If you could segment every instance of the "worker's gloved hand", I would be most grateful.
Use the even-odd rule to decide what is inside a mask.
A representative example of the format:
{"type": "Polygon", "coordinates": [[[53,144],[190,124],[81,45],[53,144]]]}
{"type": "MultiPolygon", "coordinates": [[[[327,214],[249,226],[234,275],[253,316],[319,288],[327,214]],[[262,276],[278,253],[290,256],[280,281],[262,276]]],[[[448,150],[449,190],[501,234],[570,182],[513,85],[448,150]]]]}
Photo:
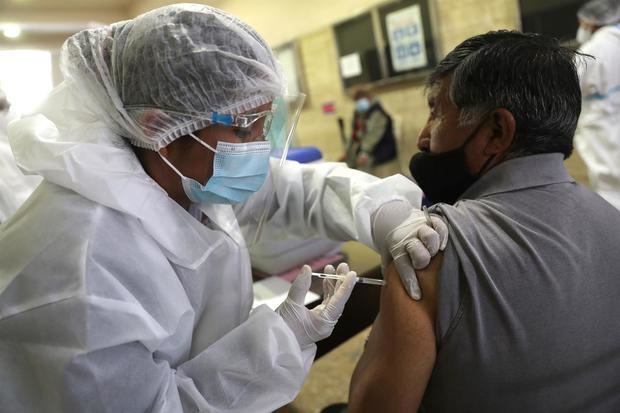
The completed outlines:
{"type": "Polygon", "coordinates": [[[325,267],[324,272],[330,274],[337,274],[346,276],[344,280],[335,280],[323,279],[324,297],[322,303],[311,310],[307,309],[304,304],[304,299],[310,287],[311,281],[311,267],[304,265],[290,289],[286,300],[275,310],[284,320],[294,333],[302,349],[311,344],[326,338],[332,333],[334,327],[342,313],[345,305],[350,296],[356,281],[356,272],[350,271],[347,263],[341,263],[336,272],[331,264],[325,267]]]}
{"type": "Polygon", "coordinates": [[[427,214],[423,211],[411,208],[408,203],[400,201],[393,201],[382,206],[373,216],[372,234],[375,245],[381,255],[382,263],[382,272],[386,269],[389,263],[393,260],[408,294],[415,300],[421,299],[421,292],[414,269],[424,268],[430,263],[430,259],[439,251],[445,249],[448,239],[448,228],[441,218],[433,214],[427,214]]]}

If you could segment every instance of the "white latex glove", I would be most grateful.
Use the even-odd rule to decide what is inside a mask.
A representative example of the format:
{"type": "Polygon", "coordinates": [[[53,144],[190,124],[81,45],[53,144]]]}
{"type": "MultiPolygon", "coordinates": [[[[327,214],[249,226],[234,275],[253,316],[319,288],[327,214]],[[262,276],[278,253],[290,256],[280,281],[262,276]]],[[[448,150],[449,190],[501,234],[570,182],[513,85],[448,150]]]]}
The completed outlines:
{"type": "Polygon", "coordinates": [[[311,344],[326,338],[330,336],[340,316],[356,282],[356,272],[350,271],[347,263],[340,263],[337,273],[331,265],[325,266],[324,273],[346,275],[345,280],[323,280],[324,297],[322,303],[311,310],[307,309],[304,304],[304,298],[310,287],[311,281],[311,267],[304,265],[290,289],[286,300],[275,310],[284,320],[294,333],[302,349],[311,344]]]}
{"type": "Polygon", "coordinates": [[[386,269],[389,263],[393,260],[406,290],[410,297],[415,300],[421,299],[421,292],[416,275],[414,270],[426,267],[430,262],[431,258],[446,247],[448,239],[448,229],[443,220],[434,214],[429,214],[424,211],[412,209],[409,205],[403,202],[391,202],[381,207],[374,216],[373,223],[373,239],[382,259],[382,272],[386,269]]]}

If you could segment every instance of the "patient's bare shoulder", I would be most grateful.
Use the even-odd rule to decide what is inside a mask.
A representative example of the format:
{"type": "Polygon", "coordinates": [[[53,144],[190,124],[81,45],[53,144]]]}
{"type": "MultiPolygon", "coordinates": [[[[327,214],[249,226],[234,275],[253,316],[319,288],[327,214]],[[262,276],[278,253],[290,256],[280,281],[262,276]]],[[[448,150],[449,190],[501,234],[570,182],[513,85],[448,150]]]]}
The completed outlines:
{"type": "Polygon", "coordinates": [[[443,257],[441,253],[432,259],[428,267],[422,270],[416,270],[422,293],[422,299],[416,302],[408,296],[393,265],[388,268],[385,275],[387,285],[382,289],[380,312],[374,324],[366,347],[353,374],[350,387],[348,411],[353,413],[379,411],[386,412],[415,411],[420,403],[435,362],[436,348],[434,329],[437,305],[437,277],[441,268],[443,257]]]}

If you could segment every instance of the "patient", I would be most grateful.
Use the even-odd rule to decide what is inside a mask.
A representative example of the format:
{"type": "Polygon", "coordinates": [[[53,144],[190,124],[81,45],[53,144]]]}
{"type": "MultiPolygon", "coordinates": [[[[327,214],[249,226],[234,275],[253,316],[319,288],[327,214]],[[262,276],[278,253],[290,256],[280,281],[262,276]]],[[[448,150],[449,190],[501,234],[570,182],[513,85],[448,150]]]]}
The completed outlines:
{"type": "Polygon", "coordinates": [[[351,382],[349,412],[601,412],[620,412],[620,330],[617,319],[620,312],[620,212],[600,197],[572,180],[562,162],[571,154],[573,136],[580,111],[581,97],[575,65],[576,53],[541,35],[502,31],[472,37],[455,48],[440,63],[427,81],[430,115],[417,143],[421,152],[411,158],[410,171],[428,198],[437,203],[431,210],[447,222],[450,234],[447,248],[423,271],[417,271],[423,299],[415,302],[408,297],[393,266],[387,271],[380,312],[351,382]]]}

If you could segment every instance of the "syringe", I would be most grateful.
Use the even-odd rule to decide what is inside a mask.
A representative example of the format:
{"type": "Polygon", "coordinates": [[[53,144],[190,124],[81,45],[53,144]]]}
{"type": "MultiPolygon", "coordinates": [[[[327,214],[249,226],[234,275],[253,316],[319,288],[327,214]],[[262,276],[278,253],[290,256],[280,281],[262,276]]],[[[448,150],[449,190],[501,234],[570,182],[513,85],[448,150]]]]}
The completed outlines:
{"type": "MultiPolygon", "coordinates": [[[[377,279],[364,277],[356,277],[356,283],[367,284],[378,285],[382,286],[385,285],[385,280],[381,279],[377,279]]],[[[311,276],[315,276],[319,278],[330,279],[341,280],[345,278],[345,276],[341,275],[322,273],[317,273],[313,272],[311,276]]]]}
{"type": "MultiPolygon", "coordinates": [[[[386,284],[385,280],[365,277],[356,277],[356,283],[375,285],[383,286],[386,284]]],[[[319,273],[313,272],[312,275],[319,278],[341,280],[346,277],[343,275],[331,274],[323,273],[319,273]]],[[[427,225],[434,228],[430,215],[426,207],[423,207],[423,211],[426,219],[427,225]]]]}

